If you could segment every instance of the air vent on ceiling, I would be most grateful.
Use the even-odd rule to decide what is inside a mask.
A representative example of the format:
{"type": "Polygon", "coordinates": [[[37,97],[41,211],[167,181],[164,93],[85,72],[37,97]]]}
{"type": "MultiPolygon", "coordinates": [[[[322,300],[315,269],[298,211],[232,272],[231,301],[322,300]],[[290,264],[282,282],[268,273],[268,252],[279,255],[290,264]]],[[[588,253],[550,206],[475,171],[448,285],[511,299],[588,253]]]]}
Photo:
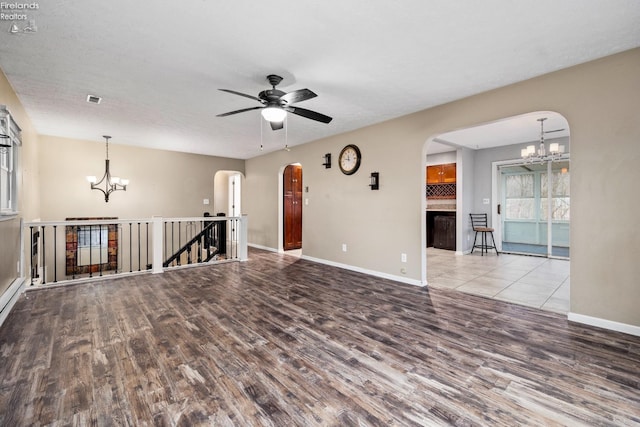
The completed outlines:
{"type": "Polygon", "coordinates": [[[102,100],[102,98],[94,95],[87,95],[87,102],[96,104],[100,104],[102,100]]]}

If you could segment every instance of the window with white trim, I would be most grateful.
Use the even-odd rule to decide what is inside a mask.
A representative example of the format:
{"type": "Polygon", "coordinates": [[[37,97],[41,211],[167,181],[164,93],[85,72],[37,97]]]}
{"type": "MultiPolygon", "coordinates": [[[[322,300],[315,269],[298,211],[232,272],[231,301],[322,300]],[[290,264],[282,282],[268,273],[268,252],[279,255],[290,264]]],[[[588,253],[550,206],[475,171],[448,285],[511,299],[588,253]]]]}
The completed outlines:
{"type": "Polygon", "coordinates": [[[19,168],[19,148],[21,144],[21,130],[12,118],[5,106],[0,106],[0,214],[7,215],[15,214],[17,211],[17,172],[19,168]]]}

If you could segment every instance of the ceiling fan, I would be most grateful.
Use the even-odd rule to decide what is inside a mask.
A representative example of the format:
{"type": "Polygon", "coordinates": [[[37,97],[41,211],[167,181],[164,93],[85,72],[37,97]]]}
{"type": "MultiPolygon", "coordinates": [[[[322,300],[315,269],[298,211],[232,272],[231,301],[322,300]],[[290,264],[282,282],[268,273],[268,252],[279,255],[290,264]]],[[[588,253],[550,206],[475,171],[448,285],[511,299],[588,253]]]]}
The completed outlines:
{"type": "Polygon", "coordinates": [[[284,79],[277,75],[268,75],[267,78],[273,89],[268,89],[260,92],[257,97],[232,90],[226,89],[219,89],[219,90],[241,96],[258,101],[262,105],[233,111],[217,115],[217,117],[223,117],[252,110],[261,109],[262,116],[269,122],[273,130],[278,130],[284,127],[283,122],[287,112],[295,114],[306,118],[324,123],[329,123],[333,118],[323,114],[303,108],[292,106],[292,104],[310,99],[317,96],[314,92],[308,89],[301,89],[286,93],[275,88],[284,79]]]}

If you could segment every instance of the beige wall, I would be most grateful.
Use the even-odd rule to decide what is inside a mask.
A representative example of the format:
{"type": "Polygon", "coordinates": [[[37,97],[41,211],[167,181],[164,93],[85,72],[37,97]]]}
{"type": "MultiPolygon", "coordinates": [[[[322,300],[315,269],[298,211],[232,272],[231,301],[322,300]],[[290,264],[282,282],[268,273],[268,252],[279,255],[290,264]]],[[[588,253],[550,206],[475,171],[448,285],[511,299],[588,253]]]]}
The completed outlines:
{"type": "Polygon", "coordinates": [[[96,217],[100,216],[117,217],[122,219],[157,216],[174,217],[202,216],[205,211],[211,211],[212,205],[204,205],[202,200],[207,199],[212,203],[214,199],[214,176],[218,170],[236,170],[244,173],[244,161],[217,157],[125,146],[112,143],[118,139],[113,138],[109,146],[110,167],[112,175],[129,178],[130,182],[126,192],[120,191],[111,194],[109,202],[105,203],[103,194],[97,190],[91,191],[85,177],[89,175],[96,175],[99,180],[104,172],[105,146],[104,142],[83,141],[49,136],[40,136],[40,183],[42,220],[63,220],[69,217],[96,217]]]}
{"type": "Polygon", "coordinates": [[[308,203],[303,212],[303,255],[419,282],[423,278],[422,261],[424,254],[421,237],[424,232],[423,192],[426,140],[445,132],[534,111],[553,110],[567,118],[571,131],[572,195],[571,248],[571,312],[640,327],[640,287],[637,282],[640,275],[640,232],[637,223],[640,150],[640,49],[633,50],[355,131],[252,159],[246,162],[246,182],[243,205],[250,218],[249,242],[262,246],[278,248],[278,173],[287,163],[298,162],[303,166],[303,186],[309,186],[308,203]],[[364,157],[360,170],[353,176],[342,175],[335,164],[340,149],[348,143],[358,144],[364,157]],[[381,189],[373,192],[366,186],[371,171],[380,171],[381,189]],[[330,170],[322,167],[322,155],[332,152],[335,165],[330,170]],[[401,252],[408,253],[408,263],[400,263],[401,252]],[[348,244],[348,252],[341,252],[341,243],[348,244]]]}
{"type": "Polygon", "coordinates": [[[18,175],[18,203],[19,215],[9,218],[0,216],[0,294],[2,294],[17,277],[17,263],[19,259],[20,245],[20,219],[24,217],[37,217],[39,213],[38,192],[37,184],[38,176],[37,151],[37,135],[22,105],[0,69],[0,104],[6,105],[13,118],[22,130],[22,147],[20,151],[21,165],[18,175]]]}

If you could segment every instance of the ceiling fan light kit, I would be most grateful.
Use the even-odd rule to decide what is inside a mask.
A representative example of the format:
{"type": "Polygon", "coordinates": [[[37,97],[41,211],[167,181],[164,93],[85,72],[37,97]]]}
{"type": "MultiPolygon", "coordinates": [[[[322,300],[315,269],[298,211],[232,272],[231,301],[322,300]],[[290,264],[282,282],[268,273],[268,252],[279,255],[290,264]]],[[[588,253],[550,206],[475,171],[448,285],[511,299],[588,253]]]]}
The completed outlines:
{"type": "Polygon", "coordinates": [[[281,108],[277,107],[267,107],[262,109],[261,113],[264,119],[270,122],[281,122],[285,119],[286,115],[286,111],[281,108]]]}
{"type": "Polygon", "coordinates": [[[223,117],[253,110],[260,109],[264,119],[270,122],[272,130],[278,130],[284,127],[283,122],[288,112],[306,118],[324,123],[328,123],[333,119],[323,114],[313,111],[293,106],[292,104],[304,101],[313,98],[317,96],[314,92],[308,89],[301,89],[287,93],[275,88],[282,81],[282,77],[273,74],[266,77],[273,88],[261,91],[257,96],[251,95],[227,89],[219,89],[219,90],[258,101],[262,105],[254,107],[245,108],[217,115],[217,117],[223,117]]]}

